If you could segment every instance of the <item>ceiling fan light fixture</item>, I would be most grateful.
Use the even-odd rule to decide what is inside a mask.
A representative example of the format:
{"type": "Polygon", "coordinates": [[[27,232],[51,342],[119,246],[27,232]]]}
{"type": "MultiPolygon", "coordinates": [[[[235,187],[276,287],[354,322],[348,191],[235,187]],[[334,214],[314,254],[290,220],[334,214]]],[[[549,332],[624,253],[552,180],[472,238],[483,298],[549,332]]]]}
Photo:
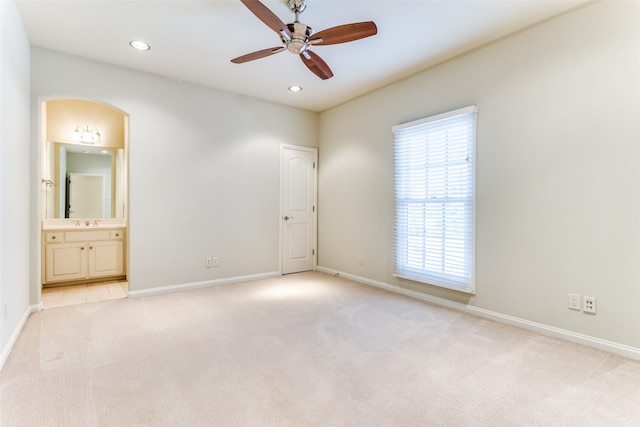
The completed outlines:
{"type": "Polygon", "coordinates": [[[141,51],[145,51],[150,50],[150,45],[143,41],[139,40],[131,40],[129,43],[130,46],[135,49],[141,51]]]}
{"type": "Polygon", "coordinates": [[[293,85],[289,87],[288,90],[295,93],[298,92],[302,91],[302,87],[297,85],[293,85]]]}
{"type": "Polygon", "coordinates": [[[299,54],[303,53],[306,49],[307,48],[307,44],[304,40],[300,39],[293,39],[286,42],[286,46],[288,51],[295,54],[299,54]]]}

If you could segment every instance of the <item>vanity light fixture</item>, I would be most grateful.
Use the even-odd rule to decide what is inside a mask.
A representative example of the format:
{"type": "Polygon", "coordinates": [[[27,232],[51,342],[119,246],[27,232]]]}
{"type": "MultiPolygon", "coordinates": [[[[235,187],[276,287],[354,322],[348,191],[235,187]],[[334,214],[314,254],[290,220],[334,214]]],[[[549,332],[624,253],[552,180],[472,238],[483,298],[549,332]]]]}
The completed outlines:
{"type": "Polygon", "coordinates": [[[75,130],[73,131],[72,140],[90,144],[99,143],[101,142],[101,135],[98,129],[91,129],[87,126],[84,127],[84,129],[80,126],[76,126],[75,130]]]}
{"type": "Polygon", "coordinates": [[[288,90],[295,93],[295,92],[299,92],[302,91],[302,87],[297,85],[293,85],[288,88],[288,90]]]}
{"type": "Polygon", "coordinates": [[[139,40],[130,40],[129,45],[133,48],[137,50],[144,51],[150,50],[150,45],[143,41],[139,40]]]}

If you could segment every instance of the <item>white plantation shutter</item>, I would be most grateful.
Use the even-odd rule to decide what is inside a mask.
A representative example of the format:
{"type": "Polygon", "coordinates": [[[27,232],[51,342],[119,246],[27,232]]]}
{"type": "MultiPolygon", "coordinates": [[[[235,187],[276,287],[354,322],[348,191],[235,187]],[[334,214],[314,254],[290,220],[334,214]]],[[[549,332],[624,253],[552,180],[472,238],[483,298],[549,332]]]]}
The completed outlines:
{"type": "Polygon", "coordinates": [[[467,292],[474,292],[475,224],[475,148],[477,107],[471,106],[465,108],[393,127],[394,137],[396,214],[395,219],[395,252],[396,276],[408,279],[467,292]]]}

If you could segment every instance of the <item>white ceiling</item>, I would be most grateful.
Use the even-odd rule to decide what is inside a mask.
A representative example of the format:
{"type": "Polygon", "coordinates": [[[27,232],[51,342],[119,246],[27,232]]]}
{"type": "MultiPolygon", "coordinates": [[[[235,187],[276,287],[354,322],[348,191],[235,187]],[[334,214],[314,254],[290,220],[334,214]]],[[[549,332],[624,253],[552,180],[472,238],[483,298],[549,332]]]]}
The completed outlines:
{"type": "MultiPolygon", "coordinates": [[[[46,48],[219,89],[315,111],[324,110],[579,5],[589,0],[312,0],[299,19],[317,31],[342,24],[372,20],[377,24],[378,34],[372,37],[339,45],[317,46],[311,49],[325,60],[335,73],[333,78],[323,81],[310,72],[296,55],[284,52],[244,64],[233,64],[229,60],[247,53],[281,45],[278,35],[263,23],[238,0],[214,0],[206,1],[184,0],[16,0],[32,45],[46,48]],[[148,52],[134,51],[127,43],[133,39],[142,39],[152,46],[148,52]],[[303,92],[291,93],[286,89],[293,84],[303,86],[303,92]]],[[[294,22],[294,16],[286,6],[286,0],[263,0],[264,4],[285,23],[294,22]]]]}

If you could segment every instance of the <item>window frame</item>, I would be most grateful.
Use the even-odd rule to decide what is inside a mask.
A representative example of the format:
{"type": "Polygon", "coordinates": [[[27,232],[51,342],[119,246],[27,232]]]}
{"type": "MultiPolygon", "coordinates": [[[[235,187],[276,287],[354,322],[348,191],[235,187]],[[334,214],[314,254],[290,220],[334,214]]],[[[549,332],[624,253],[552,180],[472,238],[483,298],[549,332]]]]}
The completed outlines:
{"type": "Polygon", "coordinates": [[[468,293],[475,294],[476,230],[476,193],[477,105],[466,107],[391,127],[394,134],[394,195],[395,199],[394,216],[394,257],[395,277],[468,293]],[[435,162],[430,161],[427,137],[432,136],[438,132],[442,135],[433,147],[444,150],[446,160],[438,164],[439,179],[429,177],[431,171],[436,171],[435,162]],[[456,126],[464,127],[465,135],[459,138],[450,138],[448,134],[456,131],[456,126]],[[431,256],[427,253],[429,248],[433,249],[441,245],[440,252],[433,251],[431,256]],[[460,157],[462,149],[467,149],[465,160],[461,161],[460,157]],[[443,211],[437,215],[432,212],[437,205],[443,211]],[[435,268],[434,260],[442,260],[442,266],[435,268]],[[446,214],[446,208],[455,210],[456,214],[446,214]],[[427,229],[426,222],[438,223],[427,229]],[[418,160],[414,160],[414,152],[419,153],[418,160]],[[418,167],[406,164],[419,163],[418,167]],[[398,150],[408,150],[404,154],[398,150]],[[411,192],[411,197],[407,197],[407,192],[411,192]],[[449,173],[455,175],[450,179],[449,173]]]}

